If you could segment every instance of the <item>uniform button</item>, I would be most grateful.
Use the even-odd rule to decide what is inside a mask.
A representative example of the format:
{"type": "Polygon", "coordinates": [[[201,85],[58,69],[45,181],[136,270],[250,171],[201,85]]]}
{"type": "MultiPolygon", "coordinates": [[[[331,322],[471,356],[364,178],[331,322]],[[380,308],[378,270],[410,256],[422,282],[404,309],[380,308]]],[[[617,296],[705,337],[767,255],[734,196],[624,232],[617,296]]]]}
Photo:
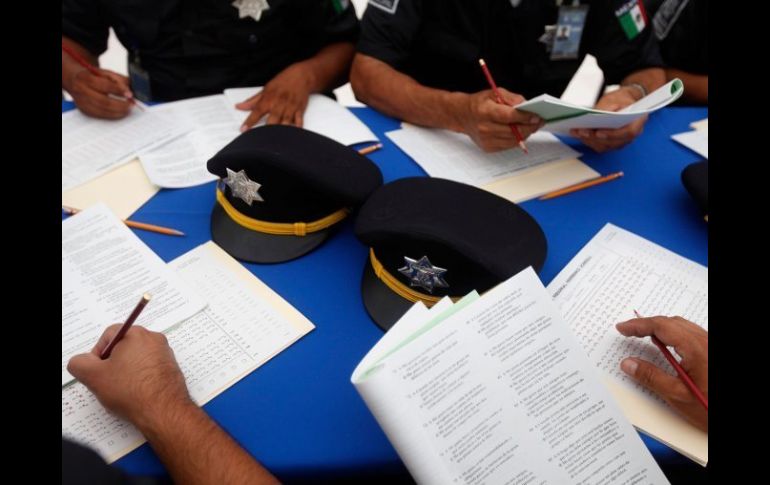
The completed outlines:
{"type": "Polygon", "coordinates": [[[257,36],[254,34],[250,34],[248,39],[250,44],[256,44],[257,40],[257,36]]]}

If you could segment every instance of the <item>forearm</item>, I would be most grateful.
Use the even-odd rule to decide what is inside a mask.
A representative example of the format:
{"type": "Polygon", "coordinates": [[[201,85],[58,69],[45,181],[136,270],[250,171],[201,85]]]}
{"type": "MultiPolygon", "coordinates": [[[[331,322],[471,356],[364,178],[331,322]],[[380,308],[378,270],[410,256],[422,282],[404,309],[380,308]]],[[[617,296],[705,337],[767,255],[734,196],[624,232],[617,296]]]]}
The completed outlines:
{"type": "Polygon", "coordinates": [[[695,74],[677,69],[667,68],[665,72],[667,81],[677,78],[681,79],[685,85],[685,90],[682,96],[687,100],[698,103],[708,104],[708,75],[703,75],[695,74]]]}
{"type": "MultiPolygon", "coordinates": [[[[75,74],[85,68],[81,65],[67,53],[62,50],[62,88],[68,91],[71,89],[71,84],[75,74]]],[[[62,44],[66,46],[81,56],[85,60],[91,64],[98,67],[98,58],[96,57],[85,48],[79,44],[65,36],[62,36],[62,44]]]]}
{"type": "MultiPolygon", "coordinates": [[[[666,78],[664,70],[660,68],[648,68],[633,72],[622,80],[621,85],[638,84],[644,87],[648,94],[665,84],[666,78]]],[[[640,99],[643,96],[639,96],[640,99]]]]}
{"type": "Polygon", "coordinates": [[[384,62],[358,53],[354,59],[351,74],[351,83],[357,99],[383,113],[414,124],[462,132],[462,110],[466,108],[468,96],[464,93],[457,93],[425,87],[410,77],[397,71],[384,62]]]}
{"type": "Polygon", "coordinates": [[[173,411],[146,418],[136,424],[154,449],[176,483],[183,483],[189,485],[204,484],[272,484],[280,482],[255,460],[197,406],[191,402],[183,405],[175,406],[173,411]]]}
{"type": "Polygon", "coordinates": [[[311,93],[318,93],[332,90],[347,82],[349,69],[355,50],[353,44],[348,42],[341,42],[328,45],[322,49],[314,56],[297,64],[304,65],[310,75],[308,79],[311,93]]]}

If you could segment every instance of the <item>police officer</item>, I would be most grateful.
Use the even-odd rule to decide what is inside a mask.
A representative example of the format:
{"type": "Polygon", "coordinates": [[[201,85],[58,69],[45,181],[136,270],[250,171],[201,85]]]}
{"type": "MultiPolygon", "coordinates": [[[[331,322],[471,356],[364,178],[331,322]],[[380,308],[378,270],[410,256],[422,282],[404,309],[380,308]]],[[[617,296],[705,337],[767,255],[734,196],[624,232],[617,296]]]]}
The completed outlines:
{"type": "MultiPolygon", "coordinates": [[[[495,151],[513,147],[517,143],[507,124],[516,123],[525,137],[540,127],[542,122],[538,117],[496,103],[478,63],[479,58],[485,59],[507,103],[513,105],[544,92],[559,97],[587,52],[596,56],[608,83],[621,83],[621,88],[600,98],[596,106],[601,109],[618,110],[636,101],[665,82],[660,55],[640,0],[565,1],[555,0],[370,0],[362,21],[361,37],[351,73],[351,83],[358,98],[376,109],[413,123],[466,133],[485,151],[495,151]]],[[[640,119],[617,130],[573,130],[573,134],[598,152],[619,147],[631,141],[641,132],[646,119],[640,119]]]]}
{"type": "Polygon", "coordinates": [[[106,50],[109,27],[113,27],[119,40],[129,50],[129,78],[102,69],[97,76],[67,53],[62,52],[62,87],[69,92],[82,112],[99,118],[120,118],[127,115],[131,107],[127,98],[135,97],[147,101],[168,101],[219,93],[225,88],[265,85],[263,92],[238,105],[239,109],[251,111],[243,127],[254,125],[263,115],[268,115],[267,122],[300,125],[310,92],[328,92],[345,82],[359,28],[354,9],[346,0],[63,0],[62,17],[62,44],[96,67],[98,56],[106,50]]]}
{"type": "Polygon", "coordinates": [[[698,104],[708,104],[708,31],[707,0],[647,0],[646,4],[652,21],[652,25],[655,35],[659,42],[661,54],[666,66],[665,70],[667,80],[679,78],[684,82],[686,89],[682,96],[683,101],[698,104]]]}

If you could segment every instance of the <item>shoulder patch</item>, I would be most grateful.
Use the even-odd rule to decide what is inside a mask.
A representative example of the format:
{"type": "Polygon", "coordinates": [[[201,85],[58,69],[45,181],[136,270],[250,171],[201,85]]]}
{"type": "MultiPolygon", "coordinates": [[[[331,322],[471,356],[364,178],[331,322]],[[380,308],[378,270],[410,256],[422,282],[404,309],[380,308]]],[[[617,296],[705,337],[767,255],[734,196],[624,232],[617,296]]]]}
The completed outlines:
{"type": "Polygon", "coordinates": [[[619,8],[615,10],[615,14],[621,26],[629,41],[634,39],[644,30],[648,23],[647,14],[642,0],[628,0],[619,8]]]}
{"type": "Polygon", "coordinates": [[[689,0],[665,0],[656,13],[653,18],[653,25],[656,36],[661,41],[665,39],[673,26],[677,21],[680,15],[687,5],[689,0]]]}
{"type": "Polygon", "coordinates": [[[368,4],[393,15],[396,11],[400,0],[369,0],[368,4]]]}

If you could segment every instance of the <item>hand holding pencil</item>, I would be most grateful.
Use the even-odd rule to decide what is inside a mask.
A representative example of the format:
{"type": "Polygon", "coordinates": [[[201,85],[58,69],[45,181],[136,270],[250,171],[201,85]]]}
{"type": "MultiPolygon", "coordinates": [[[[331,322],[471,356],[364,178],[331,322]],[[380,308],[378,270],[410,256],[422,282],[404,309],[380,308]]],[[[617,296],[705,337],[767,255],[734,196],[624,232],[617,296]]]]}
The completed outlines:
{"type": "Polygon", "coordinates": [[[648,361],[635,357],[626,358],[621,363],[621,369],[638,383],[664,399],[669,405],[689,422],[703,431],[708,431],[708,332],[699,326],[680,317],[669,317],[658,316],[647,318],[635,318],[619,324],[615,327],[624,336],[641,338],[650,336],[675,370],[676,376],[648,361]],[[668,351],[667,346],[673,347],[682,359],[679,361],[668,351]]]}
{"type": "Polygon", "coordinates": [[[130,88],[128,78],[117,73],[96,67],[85,59],[73,46],[62,42],[62,86],[72,97],[79,110],[90,116],[108,119],[119,119],[127,116],[132,107],[142,108],[133,98],[133,94],[130,88]]]}
{"type": "Polygon", "coordinates": [[[479,121],[475,130],[466,131],[481,148],[488,152],[506,149],[518,146],[527,154],[528,150],[524,142],[525,138],[541,127],[543,122],[538,116],[527,113],[519,112],[511,108],[525,101],[523,97],[497,86],[484,60],[479,58],[479,63],[490,90],[471,95],[471,115],[469,119],[479,121]]]}
{"type": "Polygon", "coordinates": [[[126,325],[130,319],[123,324],[116,324],[108,327],[90,352],[77,355],[71,358],[66,369],[93,393],[105,407],[115,414],[136,424],[146,423],[147,418],[169,410],[163,408],[169,406],[174,407],[191,404],[185,380],[166,337],[162,334],[134,325],[124,331],[122,339],[116,341],[117,336],[126,325]],[[116,342],[108,358],[101,358],[111,342],[116,342]]]}

